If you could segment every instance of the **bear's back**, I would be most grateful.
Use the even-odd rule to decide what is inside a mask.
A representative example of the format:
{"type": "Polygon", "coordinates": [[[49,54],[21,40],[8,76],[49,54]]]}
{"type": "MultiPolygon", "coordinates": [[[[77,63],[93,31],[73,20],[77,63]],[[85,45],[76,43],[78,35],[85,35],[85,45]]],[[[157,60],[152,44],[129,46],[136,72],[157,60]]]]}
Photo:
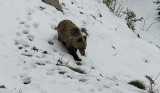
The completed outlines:
{"type": "Polygon", "coordinates": [[[72,28],[76,26],[72,21],[68,20],[62,20],[58,25],[58,31],[62,31],[72,28]]]}
{"type": "Polygon", "coordinates": [[[58,29],[57,27],[58,33],[58,37],[61,38],[62,41],[67,42],[65,41],[69,40],[69,38],[74,37],[81,36],[81,34],[80,30],[72,21],[68,20],[62,20],[58,25],[58,29]]]}

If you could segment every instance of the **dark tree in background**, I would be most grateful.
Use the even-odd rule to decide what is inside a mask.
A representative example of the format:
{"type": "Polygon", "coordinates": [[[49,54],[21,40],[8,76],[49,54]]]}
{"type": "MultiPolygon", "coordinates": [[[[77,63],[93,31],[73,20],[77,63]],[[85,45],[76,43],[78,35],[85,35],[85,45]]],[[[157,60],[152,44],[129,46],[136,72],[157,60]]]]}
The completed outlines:
{"type": "Polygon", "coordinates": [[[156,17],[156,21],[157,19],[159,23],[160,21],[160,0],[157,0],[153,2],[157,5],[157,10],[156,8],[157,11],[157,15],[159,16],[156,17]]]}

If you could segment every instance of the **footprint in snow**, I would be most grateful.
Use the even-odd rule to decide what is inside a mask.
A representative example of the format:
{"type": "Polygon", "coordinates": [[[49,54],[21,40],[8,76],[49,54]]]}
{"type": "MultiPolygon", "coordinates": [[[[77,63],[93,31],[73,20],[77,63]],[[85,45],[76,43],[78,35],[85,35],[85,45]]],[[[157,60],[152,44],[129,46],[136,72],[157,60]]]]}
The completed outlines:
{"type": "Polygon", "coordinates": [[[42,11],[46,8],[42,6],[41,6],[38,8],[42,11]]]}
{"type": "Polygon", "coordinates": [[[32,17],[28,16],[24,19],[27,21],[31,21],[32,19],[32,17]]]}
{"type": "Polygon", "coordinates": [[[30,25],[26,24],[23,26],[26,28],[30,28],[30,25]]]}
{"type": "Polygon", "coordinates": [[[31,83],[31,77],[30,77],[26,76],[28,77],[23,77],[22,80],[23,84],[27,84],[31,83]]]}
{"type": "Polygon", "coordinates": [[[20,21],[20,23],[18,24],[22,25],[26,23],[25,21],[20,21]]]}
{"type": "Polygon", "coordinates": [[[32,15],[35,11],[35,9],[31,8],[27,10],[27,14],[30,15],[32,15]]]}
{"type": "Polygon", "coordinates": [[[53,40],[49,40],[48,42],[50,45],[54,45],[55,44],[53,40]]]}
{"type": "Polygon", "coordinates": [[[57,26],[53,25],[51,25],[51,27],[53,30],[57,30],[57,26]]]}
{"type": "Polygon", "coordinates": [[[16,35],[17,37],[21,36],[21,33],[17,32],[16,31],[16,35]]]}
{"type": "Polygon", "coordinates": [[[37,23],[33,23],[33,26],[36,30],[39,26],[39,24],[37,23]]]}
{"type": "Polygon", "coordinates": [[[78,82],[86,82],[88,80],[84,78],[82,78],[78,80],[80,81],[78,82]]]}
{"type": "Polygon", "coordinates": [[[14,40],[14,44],[17,45],[25,47],[29,47],[30,45],[29,46],[28,42],[21,40],[14,40]]]}
{"type": "Polygon", "coordinates": [[[28,37],[27,38],[31,41],[35,40],[34,39],[34,36],[30,34],[26,36],[28,37]]]}
{"type": "Polygon", "coordinates": [[[21,31],[23,32],[21,33],[25,34],[29,34],[29,30],[27,29],[25,29],[21,31]]]}

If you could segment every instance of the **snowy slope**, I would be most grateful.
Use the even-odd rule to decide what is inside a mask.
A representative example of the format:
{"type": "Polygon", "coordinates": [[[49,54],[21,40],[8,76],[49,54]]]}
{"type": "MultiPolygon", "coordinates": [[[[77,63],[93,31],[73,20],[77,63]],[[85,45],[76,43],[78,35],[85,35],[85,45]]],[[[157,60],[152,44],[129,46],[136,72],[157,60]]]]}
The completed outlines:
{"type": "Polygon", "coordinates": [[[144,76],[147,75],[155,77],[159,73],[160,69],[159,67],[160,65],[159,61],[160,59],[160,50],[153,44],[149,43],[143,39],[139,38],[128,28],[123,20],[118,18],[108,10],[108,9],[103,3],[96,0],[60,0],[61,4],[64,11],[64,14],[56,10],[55,8],[44,3],[39,0],[5,0],[0,2],[0,42],[1,40],[0,49],[1,53],[0,54],[0,85],[5,85],[6,89],[0,88],[0,93],[146,93],[146,91],[140,90],[126,83],[131,80],[138,79],[144,81],[147,85],[148,83],[144,76]],[[89,35],[87,42],[86,57],[82,57],[79,55],[82,59],[82,65],[76,65],[72,57],[57,39],[57,32],[55,28],[59,22],[64,19],[68,19],[71,20],[80,27],[86,27],[88,31],[89,35]],[[57,60],[61,58],[64,63],[68,63],[69,66],[80,68],[84,70],[88,74],[79,74],[64,66],[57,66],[57,60]],[[27,82],[30,84],[23,84],[27,82]]]}
{"type": "Polygon", "coordinates": [[[156,45],[160,46],[160,24],[156,21],[157,13],[156,8],[157,10],[157,5],[154,3],[153,2],[157,0],[144,0],[146,1],[140,0],[142,1],[136,0],[125,0],[122,2],[127,2],[126,8],[127,7],[133,10],[136,14],[138,18],[142,17],[146,20],[144,22],[144,20],[141,22],[137,22],[136,27],[137,30],[135,31],[140,34],[141,38],[147,40],[145,41],[151,42],[156,45]]]}

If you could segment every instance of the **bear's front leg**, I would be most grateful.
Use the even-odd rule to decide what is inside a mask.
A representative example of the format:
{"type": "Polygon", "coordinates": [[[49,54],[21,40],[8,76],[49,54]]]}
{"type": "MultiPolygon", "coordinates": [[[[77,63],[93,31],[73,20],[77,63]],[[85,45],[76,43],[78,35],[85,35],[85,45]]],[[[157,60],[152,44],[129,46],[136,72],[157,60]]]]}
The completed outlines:
{"type": "Polygon", "coordinates": [[[73,57],[75,61],[81,61],[81,60],[76,53],[77,49],[73,47],[67,47],[67,48],[69,52],[73,57]]]}

